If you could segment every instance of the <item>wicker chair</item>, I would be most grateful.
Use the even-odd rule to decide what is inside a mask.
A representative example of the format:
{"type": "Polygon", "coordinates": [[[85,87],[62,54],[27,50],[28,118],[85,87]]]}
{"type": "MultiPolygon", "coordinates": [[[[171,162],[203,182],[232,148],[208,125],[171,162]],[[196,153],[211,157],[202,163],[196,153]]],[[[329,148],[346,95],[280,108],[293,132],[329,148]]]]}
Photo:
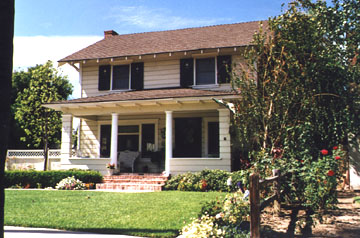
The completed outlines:
{"type": "Polygon", "coordinates": [[[131,171],[133,174],[134,170],[135,160],[139,157],[140,153],[141,152],[133,151],[121,151],[119,154],[118,158],[120,171],[122,171],[125,167],[125,169],[130,168],[131,168],[131,171]]]}

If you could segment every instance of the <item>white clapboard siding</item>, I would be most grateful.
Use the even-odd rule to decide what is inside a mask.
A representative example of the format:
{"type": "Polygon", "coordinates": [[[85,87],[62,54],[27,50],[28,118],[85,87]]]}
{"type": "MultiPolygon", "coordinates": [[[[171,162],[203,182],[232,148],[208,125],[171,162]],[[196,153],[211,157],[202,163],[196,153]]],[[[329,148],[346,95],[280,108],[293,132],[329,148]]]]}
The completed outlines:
{"type": "Polygon", "coordinates": [[[98,129],[98,125],[96,121],[85,120],[81,120],[81,127],[80,132],[81,130],[80,137],[81,138],[80,147],[81,155],[83,156],[98,157],[99,155],[99,146],[98,129]]]}
{"type": "Polygon", "coordinates": [[[144,88],[146,89],[155,88],[159,88],[176,87],[180,86],[180,60],[172,60],[170,61],[145,62],[144,67],[144,88]]]}
{"type": "Polygon", "coordinates": [[[206,158],[174,158],[170,159],[170,170],[172,175],[180,174],[188,172],[197,172],[201,171],[205,169],[218,169],[228,171],[230,171],[231,167],[231,163],[230,159],[206,158]]]}

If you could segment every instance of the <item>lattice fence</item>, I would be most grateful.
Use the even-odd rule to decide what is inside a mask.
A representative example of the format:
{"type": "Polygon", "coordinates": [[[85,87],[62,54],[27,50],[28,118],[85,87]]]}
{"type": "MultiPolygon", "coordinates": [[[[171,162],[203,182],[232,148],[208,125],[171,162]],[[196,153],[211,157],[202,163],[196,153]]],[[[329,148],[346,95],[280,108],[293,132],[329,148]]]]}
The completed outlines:
{"type": "MultiPolygon", "coordinates": [[[[10,158],[26,158],[24,159],[31,158],[44,158],[44,151],[42,150],[8,150],[7,153],[7,157],[10,158]]],[[[49,150],[48,153],[48,158],[61,158],[61,150],[49,150]]]]}

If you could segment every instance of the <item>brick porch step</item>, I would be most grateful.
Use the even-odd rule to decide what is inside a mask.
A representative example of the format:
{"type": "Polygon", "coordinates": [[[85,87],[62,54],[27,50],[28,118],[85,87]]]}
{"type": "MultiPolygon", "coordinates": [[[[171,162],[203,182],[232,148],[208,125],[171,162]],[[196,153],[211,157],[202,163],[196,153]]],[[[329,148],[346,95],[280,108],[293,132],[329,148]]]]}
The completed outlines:
{"type": "Polygon", "coordinates": [[[103,183],[97,184],[96,189],[108,190],[131,191],[135,191],[133,192],[139,191],[143,192],[144,191],[161,191],[162,187],[169,178],[160,174],[119,174],[121,175],[104,176],[103,183]]]}

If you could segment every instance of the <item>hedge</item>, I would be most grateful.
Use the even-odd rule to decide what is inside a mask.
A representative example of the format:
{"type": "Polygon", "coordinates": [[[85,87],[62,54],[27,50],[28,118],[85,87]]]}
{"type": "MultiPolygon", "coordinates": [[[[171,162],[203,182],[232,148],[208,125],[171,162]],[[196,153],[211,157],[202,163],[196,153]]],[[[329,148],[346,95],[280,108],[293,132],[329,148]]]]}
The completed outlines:
{"type": "Polygon", "coordinates": [[[103,178],[100,172],[94,171],[74,170],[70,170],[62,171],[64,170],[48,171],[36,171],[32,170],[28,171],[21,171],[15,170],[13,171],[5,171],[5,187],[8,188],[14,186],[18,186],[30,188],[38,188],[55,187],[58,182],[65,178],[73,176],[78,179],[85,183],[92,183],[96,184],[101,182],[103,178]]]}
{"type": "Polygon", "coordinates": [[[240,183],[245,189],[248,185],[249,170],[244,170],[233,172],[229,172],[221,170],[211,170],[207,169],[200,172],[192,173],[190,172],[174,176],[167,181],[164,187],[165,190],[195,191],[221,191],[226,192],[235,191],[239,189],[240,183]],[[229,186],[227,182],[231,176],[231,185],[229,186]]]}

